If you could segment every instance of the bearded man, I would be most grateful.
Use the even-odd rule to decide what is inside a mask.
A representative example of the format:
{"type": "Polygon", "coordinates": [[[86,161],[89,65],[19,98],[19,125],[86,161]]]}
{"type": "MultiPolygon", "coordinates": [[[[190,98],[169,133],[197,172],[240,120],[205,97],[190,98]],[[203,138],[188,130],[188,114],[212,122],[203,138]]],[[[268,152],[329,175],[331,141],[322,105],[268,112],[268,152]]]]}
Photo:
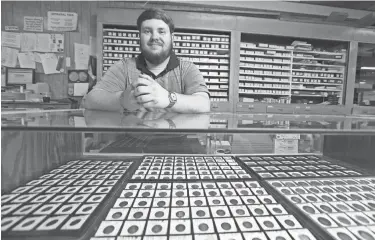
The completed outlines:
{"type": "Polygon", "coordinates": [[[141,110],[152,111],[156,109],[162,109],[168,111],[187,113],[195,113],[210,112],[210,107],[209,92],[202,75],[197,66],[190,62],[178,59],[173,50],[173,42],[174,24],[172,19],[163,10],[157,9],[147,9],[138,17],[137,22],[140,38],[140,44],[141,54],[136,58],[122,59],[110,67],[102,78],[93,89],[86,95],[82,104],[84,108],[101,110],[118,111],[129,110],[127,111],[141,110]]]}

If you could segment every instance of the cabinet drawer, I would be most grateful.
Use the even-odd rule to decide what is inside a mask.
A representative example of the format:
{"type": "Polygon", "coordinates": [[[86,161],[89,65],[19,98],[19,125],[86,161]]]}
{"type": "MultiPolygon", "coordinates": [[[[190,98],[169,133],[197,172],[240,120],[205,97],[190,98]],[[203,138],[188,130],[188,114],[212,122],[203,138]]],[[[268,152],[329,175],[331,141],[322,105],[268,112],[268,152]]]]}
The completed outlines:
{"type": "Polygon", "coordinates": [[[211,112],[231,112],[231,110],[230,103],[228,102],[211,102],[211,112]]]}
{"type": "Polygon", "coordinates": [[[267,113],[273,113],[286,114],[290,114],[294,113],[294,109],[295,107],[291,105],[268,105],[267,108],[267,113]]]}
{"type": "Polygon", "coordinates": [[[320,114],[333,115],[342,115],[346,114],[346,110],[345,107],[337,106],[326,106],[323,105],[319,106],[315,106],[319,108],[319,112],[320,114]]]}
{"type": "Polygon", "coordinates": [[[239,112],[256,113],[266,113],[266,105],[262,104],[258,104],[244,103],[239,103],[238,102],[236,111],[239,112]]]}

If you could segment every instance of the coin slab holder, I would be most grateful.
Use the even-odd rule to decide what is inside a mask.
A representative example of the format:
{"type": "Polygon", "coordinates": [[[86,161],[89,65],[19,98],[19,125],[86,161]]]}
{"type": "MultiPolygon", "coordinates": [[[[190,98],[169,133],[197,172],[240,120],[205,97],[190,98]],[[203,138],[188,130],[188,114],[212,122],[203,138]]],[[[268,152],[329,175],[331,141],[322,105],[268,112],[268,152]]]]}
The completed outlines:
{"type": "Polygon", "coordinates": [[[359,171],[358,171],[352,166],[348,166],[348,164],[343,165],[337,161],[324,156],[312,155],[288,156],[282,155],[284,156],[236,156],[237,160],[245,164],[252,173],[262,179],[289,178],[298,178],[321,177],[342,177],[363,176],[368,175],[359,171]]]}
{"type": "Polygon", "coordinates": [[[6,220],[2,226],[2,236],[6,238],[9,237],[21,238],[26,237],[40,237],[51,236],[51,231],[55,236],[78,237],[85,233],[85,229],[90,228],[90,222],[94,221],[94,216],[103,209],[107,200],[112,197],[111,195],[119,186],[121,179],[125,179],[125,173],[133,162],[118,160],[114,161],[88,160],[69,161],[63,165],[51,170],[47,173],[39,177],[32,179],[24,185],[2,195],[2,218],[6,220]],[[115,175],[115,179],[110,178],[115,175]]]}

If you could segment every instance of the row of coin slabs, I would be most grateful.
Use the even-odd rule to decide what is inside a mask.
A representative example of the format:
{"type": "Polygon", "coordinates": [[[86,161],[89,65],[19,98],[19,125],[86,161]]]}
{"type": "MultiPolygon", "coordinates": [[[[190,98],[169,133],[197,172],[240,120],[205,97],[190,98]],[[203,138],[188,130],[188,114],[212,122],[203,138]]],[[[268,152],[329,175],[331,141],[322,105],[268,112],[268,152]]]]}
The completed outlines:
{"type": "Polygon", "coordinates": [[[351,171],[343,171],[345,172],[339,171],[324,171],[310,172],[312,171],[306,172],[276,172],[268,173],[270,172],[256,173],[262,178],[288,178],[309,177],[336,177],[349,176],[347,175],[354,176],[359,176],[363,174],[353,171],[349,170],[351,171]]]}
{"type": "Polygon", "coordinates": [[[245,164],[250,165],[258,166],[259,165],[263,166],[272,165],[308,165],[327,164],[332,165],[337,167],[341,167],[341,166],[334,164],[325,160],[316,160],[318,161],[313,160],[301,161],[300,160],[296,161],[284,160],[276,161],[278,160],[268,161],[252,161],[242,160],[245,164]]]}
{"type": "Polygon", "coordinates": [[[250,167],[253,171],[257,172],[268,171],[290,171],[297,170],[295,171],[314,170],[343,170],[347,169],[347,168],[337,165],[328,165],[330,166],[324,165],[308,165],[302,166],[298,165],[288,166],[278,166],[270,165],[272,166],[268,166],[258,167],[260,166],[254,167],[250,167]]]}
{"type": "Polygon", "coordinates": [[[367,216],[362,213],[337,213],[326,215],[328,214],[309,214],[308,217],[318,224],[321,228],[325,229],[335,238],[339,240],[362,239],[366,240],[375,238],[375,230],[374,221],[367,216]],[[359,227],[357,223],[361,225],[359,227]],[[366,224],[368,226],[362,226],[366,224]],[[353,234],[356,236],[354,238],[353,234]],[[358,220],[361,219],[362,221],[358,220]]]}
{"type": "Polygon", "coordinates": [[[302,227],[292,215],[283,215],[285,216],[267,217],[230,218],[210,219],[197,219],[175,220],[165,220],[163,221],[159,220],[137,221],[103,221],[96,232],[95,236],[100,237],[108,237],[120,235],[121,236],[140,236],[144,235],[148,236],[153,235],[153,236],[162,235],[180,235],[193,234],[191,228],[192,226],[194,234],[215,233],[228,233],[230,232],[235,233],[240,231],[243,232],[255,232],[263,230],[265,231],[276,230],[290,229],[298,229],[302,227]],[[294,227],[289,226],[294,224],[294,227]],[[168,224],[169,226],[169,234],[168,231],[168,224]],[[277,223],[280,222],[281,226],[277,223]],[[120,232],[121,227],[122,227],[122,231],[120,232]]]}
{"type": "Polygon", "coordinates": [[[198,175],[196,174],[203,175],[215,175],[222,174],[224,173],[228,175],[239,174],[247,174],[244,170],[239,167],[239,169],[233,169],[235,170],[227,169],[213,169],[207,170],[209,169],[189,170],[186,171],[182,170],[175,170],[177,169],[171,170],[138,170],[134,173],[137,175],[147,174],[150,175],[160,175],[158,174],[165,175],[198,175]]]}
{"type": "MultiPolygon", "coordinates": [[[[13,226],[14,226],[11,230],[11,231],[16,232],[25,232],[30,233],[30,231],[41,231],[56,230],[56,229],[69,231],[76,230],[80,230],[84,224],[89,218],[91,214],[86,215],[75,215],[71,217],[70,215],[45,216],[27,216],[25,219],[24,216],[14,216],[2,218],[1,223],[1,228],[2,232],[7,231],[13,226]],[[63,222],[64,224],[60,229],[59,227],[63,222]],[[19,223],[15,226],[14,225],[17,223],[19,223]]],[[[36,232],[39,234],[41,232],[36,232]]]]}
{"type": "Polygon", "coordinates": [[[145,160],[233,160],[233,157],[229,156],[213,156],[215,157],[209,156],[204,156],[206,157],[198,156],[194,157],[190,156],[152,156],[146,156],[142,159],[145,160]]]}
{"type": "MultiPolygon", "coordinates": [[[[107,181],[101,180],[97,180],[93,181],[76,181],[83,184],[89,183],[86,185],[69,185],[63,185],[55,186],[57,185],[51,186],[34,186],[36,187],[26,186],[20,187],[16,189],[10,194],[6,194],[1,196],[1,204],[6,203],[21,194],[24,194],[19,197],[22,199],[17,199],[17,201],[13,200],[13,202],[25,202],[37,195],[37,194],[46,193],[49,195],[58,193],[69,194],[77,193],[79,190],[79,193],[93,193],[96,189],[96,193],[108,193],[118,180],[111,180],[107,181]],[[29,192],[26,194],[23,193],[29,192]]],[[[42,197],[39,201],[43,201],[42,197]]]]}
{"type": "Polygon", "coordinates": [[[220,179],[247,179],[252,177],[248,174],[241,174],[235,175],[237,174],[227,175],[189,175],[189,174],[185,176],[186,175],[145,175],[147,176],[142,175],[138,175],[134,174],[132,178],[133,179],[149,179],[147,180],[156,179],[170,180],[173,179],[178,180],[191,179],[195,180],[202,179],[200,180],[220,179]]]}
{"type": "MultiPolygon", "coordinates": [[[[294,230],[283,231],[285,230],[279,231],[251,232],[247,232],[239,233],[224,233],[216,235],[217,234],[194,234],[194,238],[196,240],[243,240],[241,239],[250,240],[279,240],[278,236],[286,240],[293,240],[291,239],[300,240],[315,240],[316,238],[312,235],[308,229],[292,229],[294,230]]],[[[173,236],[150,236],[128,237],[120,236],[116,238],[114,237],[92,237],[90,240],[144,240],[193,240],[193,235],[179,235],[173,236]]]]}
{"type": "Polygon", "coordinates": [[[307,186],[316,186],[329,185],[327,186],[336,185],[355,185],[359,184],[364,185],[369,185],[374,188],[375,184],[375,178],[371,177],[361,177],[359,178],[355,178],[347,179],[343,178],[325,179],[304,179],[288,180],[268,181],[272,186],[276,187],[287,186],[285,187],[307,186]]]}
{"type": "Polygon", "coordinates": [[[190,158],[182,159],[176,158],[178,159],[172,159],[167,157],[163,159],[161,158],[153,158],[155,159],[147,158],[143,159],[142,163],[207,163],[205,162],[212,163],[229,163],[236,162],[233,158],[229,157],[230,158],[206,158],[206,159],[202,157],[200,158],[190,158]]]}
{"type": "Polygon", "coordinates": [[[237,157],[241,160],[251,160],[258,161],[265,160],[269,161],[278,160],[320,160],[321,158],[317,156],[310,155],[308,156],[261,156],[263,157],[257,156],[239,156],[237,157]]]}

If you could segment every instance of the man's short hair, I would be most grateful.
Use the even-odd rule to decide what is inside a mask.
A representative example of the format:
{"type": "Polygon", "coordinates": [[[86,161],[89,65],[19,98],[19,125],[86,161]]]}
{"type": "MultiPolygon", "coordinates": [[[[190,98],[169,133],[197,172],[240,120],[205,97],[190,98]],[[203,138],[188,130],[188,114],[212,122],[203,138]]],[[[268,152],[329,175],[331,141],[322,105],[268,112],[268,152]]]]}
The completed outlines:
{"type": "Polygon", "coordinates": [[[175,32],[174,31],[174,24],[172,18],[166,14],[164,10],[154,8],[150,8],[141,13],[137,20],[137,27],[139,31],[141,30],[141,26],[144,21],[147,20],[154,19],[158,19],[164,21],[169,27],[171,33],[175,32]]]}

